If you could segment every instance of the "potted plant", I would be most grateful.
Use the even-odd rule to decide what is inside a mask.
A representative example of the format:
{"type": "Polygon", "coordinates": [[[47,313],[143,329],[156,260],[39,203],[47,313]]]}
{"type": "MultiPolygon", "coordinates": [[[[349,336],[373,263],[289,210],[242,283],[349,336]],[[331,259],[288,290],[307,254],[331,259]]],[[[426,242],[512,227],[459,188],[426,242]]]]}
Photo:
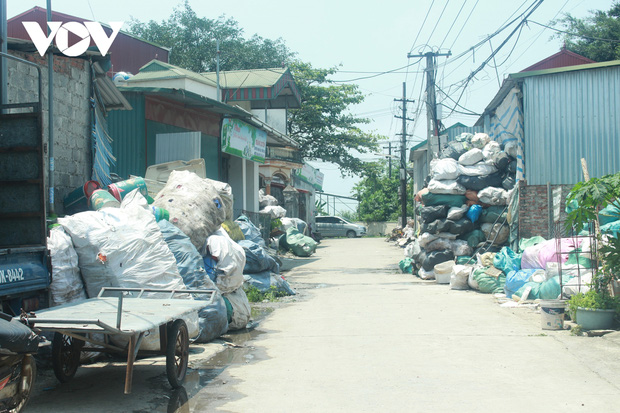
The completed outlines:
{"type": "Polygon", "coordinates": [[[620,278],[620,239],[617,232],[612,236],[602,236],[600,229],[600,211],[605,208],[607,216],[620,221],[620,173],[594,178],[576,184],[567,196],[567,203],[574,208],[568,214],[566,225],[567,229],[579,233],[585,228],[593,224],[595,228],[597,246],[594,264],[592,283],[589,292],[576,294],[569,299],[568,303],[571,316],[576,316],[576,322],[586,329],[597,329],[612,328],[614,321],[614,316],[620,316],[620,296],[613,296],[612,284],[620,278]]]}

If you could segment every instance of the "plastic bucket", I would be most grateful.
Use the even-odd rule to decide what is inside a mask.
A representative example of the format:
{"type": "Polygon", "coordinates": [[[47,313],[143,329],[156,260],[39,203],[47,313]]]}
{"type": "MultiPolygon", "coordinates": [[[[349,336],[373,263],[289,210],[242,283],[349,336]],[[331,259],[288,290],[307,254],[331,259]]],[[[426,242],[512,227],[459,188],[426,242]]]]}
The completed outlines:
{"type": "Polygon", "coordinates": [[[145,198],[148,196],[148,192],[145,180],[140,177],[134,177],[125,181],[121,181],[108,185],[108,192],[114,196],[119,202],[130,192],[135,189],[139,189],[139,191],[145,198]]]}
{"type": "Polygon", "coordinates": [[[453,266],[454,268],[455,262],[453,261],[445,261],[447,262],[440,263],[434,266],[434,271],[436,282],[439,284],[449,284],[453,266]]]}
{"type": "Polygon", "coordinates": [[[96,181],[92,180],[87,182],[81,187],[77,188],[71,192],[65,197],[64,201],[65,213],[71,214],[84,211],[88,209],[88,201],[94,190],[99,189],[101,185],[96,181]]]}
{"type": "Polygon", "coordinates": [[[541,312],[541,325],[542,329],[549,330],[559,330],[563,329],[564,316],[565,312],[565,303],[560,300],[544,300],[540,302],[541,312]]]}
{"type": "Polygon", "coordinates": [[[109,207],[120,208],[120,202],[113,196],[107,191],[102,189],[96,189],[92,194],[89,199],[89,204],[91,209],[95,210],[99,210],[103,208],[109,207]]]}

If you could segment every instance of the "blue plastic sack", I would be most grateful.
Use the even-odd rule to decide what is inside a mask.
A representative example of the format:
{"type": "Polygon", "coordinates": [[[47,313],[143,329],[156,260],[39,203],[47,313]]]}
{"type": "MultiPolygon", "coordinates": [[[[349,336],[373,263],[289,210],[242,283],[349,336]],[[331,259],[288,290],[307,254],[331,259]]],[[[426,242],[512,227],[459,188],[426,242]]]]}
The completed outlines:
{"type": "MultiPolygon", "coordinates": [[[[214,273],[215,262],[210,257],[203,259],[200,255],[188,236],[183,233],[180,229],[166,220],[162,220],[157,223],[168,246],[177,261],[177,266],[185,284],[188,289],[217,289],[204,266],[205,260],[209,260],[213,265],[212,272],[214,273]]],[[[199,323],[199,334],[195,341],[201,343],[209,342],[227,332],[228,328],[228,323],[225,304],[220,293],[216,291],[213,303],[198,311],[199,323]]],[[[204,298],[199,295],[194,298],[199,300],[204,298]]]]}
{"type": "Polygon", "coordinates": [[[503,247],[493,258],[493,266],[507,274],[512,271],[517,271],[521,269],[521,255],[514,252],[511,248],[507,247],[503,247]]]}
{"type": "Polygon", "coordinates": [[[481,205],[473,204],[469,209],[466,215],[474,224],[478,220],[482,212],[482,207],[481,205]]]}
{"type": "Polygon", "coordinates": [[[246,262],[243,270],[244,274],[250,274],[259,273],[265,271],[270,271],[275,273],[279,273],[279,265],[273,257],[266,253],[265,249],[253,241],[246,240],[242,240],[237,243],[244,248],[246,256],[246,262]]]}
{"type": "Polygon", "coordinates": [[[259,229],[245,216],[241,214],[235,221],[239,226],[244,235],[245,239],[253,242],[263,247],[266,245],[264,240],[259,229]]]}
{"type": "Polygon", "coordinates": [[[295,295],[296,293],[290,286],[287,281],[283,279],[280,275],[272,273],[268,271],[264,271],[264,272],[252,274],[244,274],[245,284],[255,287],[261,292],[267,292],[272,286],[279,292],[285,293],[289,295],[295,295]]]}
{"type": "Polygon", "coordinates": [[[525,269],[527,270],[509,271],[506,277],[506,282],[504,288],[505,293],[508,298],[512,298],[512,295],[518,292],[529,280],[534,272],[538,270],[535,269],[525,269]]]}
{"type": "Polygon", "coordinates": [[[213,304],[205,307],[198,312],[199,320],[199,334],[195,341],[199,343],[205,343],[219,337],[228,331],[228,324],[227,309],[223,298],[219,292],[217,292],[213,304]]]}
{"type": "Polygon", "coordinates": [[[161,231],[165,241],[175,258],[179,272],[186,287],[190,289],[214,289],[216,288],[209,278],[204,266],[204,261],[188,236],[182,232],[179,228],[166,220],[162,220],[157,223],[161,231]]]}

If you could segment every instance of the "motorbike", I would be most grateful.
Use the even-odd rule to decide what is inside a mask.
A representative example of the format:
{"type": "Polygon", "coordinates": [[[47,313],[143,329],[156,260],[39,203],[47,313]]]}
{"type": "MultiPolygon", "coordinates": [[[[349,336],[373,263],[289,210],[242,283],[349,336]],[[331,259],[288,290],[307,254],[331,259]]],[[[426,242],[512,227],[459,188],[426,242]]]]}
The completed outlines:
{"type": "Polygon", "coordinates": [[[19,413],[27,403],[33,388],[36,374],[36,364],[33,355],[37,352],[41,338],[27,323],[24,318],[16,319],[0,311],[0,412],[19,413]]]}

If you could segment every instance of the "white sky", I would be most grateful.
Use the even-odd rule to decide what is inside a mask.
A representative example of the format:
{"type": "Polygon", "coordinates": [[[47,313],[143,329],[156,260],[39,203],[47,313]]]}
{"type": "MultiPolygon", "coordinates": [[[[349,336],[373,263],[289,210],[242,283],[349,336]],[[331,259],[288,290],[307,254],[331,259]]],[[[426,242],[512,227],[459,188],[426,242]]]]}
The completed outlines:
{"type": "MultiPolygon", "coordinates": [[[[283,38],[289,48],[315,67],[329,67],[340,65],[341,72],[333,80],[354,79],[399,68],[414,63],[418,59],[407,59],[407,53],[424,53],[441,47],[442,53],[451,50],[453,58],[494,32],[505,22],[520,15],[535,0],[384,0],[379,2],[363,0],[315,1],[253,0],[219,1],[189,0],[191,6],[199,17],[215,18],[224,14],[237,20],[248,38],[254,34],[270,39],[283,38]]],[[[367,96],[365,102],[353,109],[353,113],[371,118],[373,122],[361,128],[398,140],[402,122],[393,115],[401,115],[400,103],[393,100],[402,98],[402,83],[406,81],[408,98],[417,102],[408,106],[408,116],[419,120],[408,124],[409,148],[426,137],[426,114],[417,110],[422,96],[424,60],[405,69],[367,79],[354,81],[367,96]]],[[[469,84],[459,104],[480,114],[498,90],[498,74],[501,81],[505,75],[519,71],[559,51],[562,45],[558,38],[551,39],[552,31],[531,23],[523,29],[515,47],[516,35],[496,54],[498,69],[488,66],[469,84]]],[[[129,21],[132,16],[142,21],[167,19],[182,1],[52,0],[52,8],[60,12],[107,23],[111,21],[129,21]]],[[[448,63],[438,70],[437,83],[456,101],[461,93],[450,86],[464,79],[490,55],[491,47],[488,42],[474,53],[454,61],[438,58],[438,64],[448,63]]],[[[613,0],[546,0],[528,19],[545,24],[566,12],[578,17],[585,17],[592,9],[609,10],[613,0]]],[[[342,179],[336,166],[313,163],[325,173],[324,192],[348,196],[356,179],[342,179]]],[[[8,0],[8,14],[9,18],[35,6],[46,7],[45,0],[8,0]]],[[[452,113],[443,123],[448,127],[457,122],[472,125],[478,117],[452,113]]],[[[492,47],[497,48],[513,29],[515,24],[492,39],[492,47]]],[[[452,101],[445,101],[452,108],[452,101]]]]}

